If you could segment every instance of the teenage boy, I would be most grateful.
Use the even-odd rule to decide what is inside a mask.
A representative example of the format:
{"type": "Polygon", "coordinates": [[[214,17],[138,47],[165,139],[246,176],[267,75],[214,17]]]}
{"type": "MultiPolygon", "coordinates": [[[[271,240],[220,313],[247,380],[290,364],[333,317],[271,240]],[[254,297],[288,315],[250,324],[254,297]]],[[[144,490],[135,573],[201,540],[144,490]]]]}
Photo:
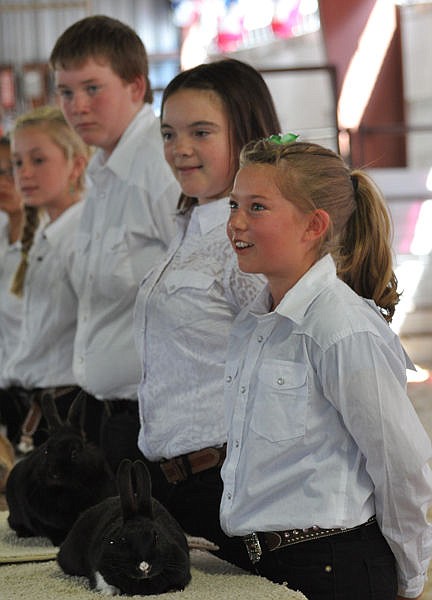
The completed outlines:
{"type": "Polygon", "coordinates": [[[148,75],[148,62],[145,47],[135,31],[120,21],[106,16],[98,15],[85,18],[71,25],[57,40],[50,56],[59,102],[67,120],[87,144],[97,148],[88,169],[90,184],[76,241],[76,258],[71,268],[73,282],[79,297],[78,323],[74,347],[74,372],[79,385],[90,395],[105,402],[106,412],[102,420],[101,441],[111,467],[115,470],[122,457],[138,457],[137,440],[139,425],[137,402],[137,387],[141,372],[133,337],[133,310],[138,287],[146,272],[162,257],[175,231],[174,213],[180,190],[164,159],[159,124],[151,106],[153,96],[148,75]]]}

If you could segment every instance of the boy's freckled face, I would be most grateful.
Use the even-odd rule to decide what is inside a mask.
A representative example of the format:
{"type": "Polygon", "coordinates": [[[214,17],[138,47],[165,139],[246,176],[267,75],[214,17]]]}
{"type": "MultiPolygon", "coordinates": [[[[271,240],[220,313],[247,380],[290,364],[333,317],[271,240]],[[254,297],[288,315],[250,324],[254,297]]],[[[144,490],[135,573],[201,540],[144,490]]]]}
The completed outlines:
{"type": "Polygon", "coordinates": [[[66,69],[57,68],[55,72],[55,82],[60,101],[60,105],[70,125],[74,128],[87,144],[99,147],[109,154],[113,151],[121,136],[129,124],[143,104],[142,97],[135,83],[128,83],[123,80],[115,73],[107,62],[99,61],[89,58],[85,63],[66,69]]]}

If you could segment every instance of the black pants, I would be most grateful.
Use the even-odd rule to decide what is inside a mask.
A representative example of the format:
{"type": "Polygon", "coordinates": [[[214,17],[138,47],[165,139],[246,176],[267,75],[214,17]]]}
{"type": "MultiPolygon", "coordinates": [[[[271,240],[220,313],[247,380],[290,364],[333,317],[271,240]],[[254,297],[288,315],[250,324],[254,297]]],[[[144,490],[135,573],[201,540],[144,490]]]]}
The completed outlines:
{"type": "Polygon", "coordinates": [[[140,425],[139,421],[138,402],[133,400],[125,400],[110,400],[103,403],[105,407],[101,425],[100,444],[108,464],[114,476],[122,459],[127,458],[133,461],[138,459],[145,460],[138,447],[138,437],[140,425]]]}
{"type": "Polygon", "coordinates": [[[21,428],[30,407],[29,395],[25,393],[20,393],[18,388],[10,388],[8,389],[0,389],[0,423],[6,427],[6,435],[10,442],[15,446],[19,443],[21,435],[21,428]]]}
{"type": "Polygon", "coordinates": [[[219,508],[223,486],[220,474],[220,468],[217,467],[189,476],[187,480],[174,484],[168,483],[158,464],[146,462],[152,475],[153,494],[171,513],[177,520],[187,534],[204,538],[219,546],[219,551],[213,553],[228,562],[250,571],[252,567],[243,543],[240,539],[228,537],[221,529],[219,518],[219,508]]]}
{"type": "Polygon", "coordinates": [[[255,565],[257,573],[277,583],[284,583],[291,589],[300,591],[310,600],[395,600],[397,592],[397,583],[395,559],[378,526],[374,524],[354,531],[312,541],[303,542],[270,552],[263,546],[263,555],[260,561],[255,565]]]}

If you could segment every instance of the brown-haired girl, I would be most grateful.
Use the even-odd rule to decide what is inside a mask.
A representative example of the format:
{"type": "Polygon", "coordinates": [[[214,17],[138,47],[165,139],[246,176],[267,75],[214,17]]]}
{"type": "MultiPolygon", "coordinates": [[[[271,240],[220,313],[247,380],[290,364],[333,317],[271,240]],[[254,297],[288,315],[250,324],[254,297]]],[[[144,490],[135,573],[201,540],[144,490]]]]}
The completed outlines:
{"type": "Polygon", "coordinates": [[[141,425],[138,443],[141,451],[153,464],[153,492],[169,509],[188,533],[209,539],[219,547],[219,555],[227,560],[248,566],[244,546],[222,534],[219,521],[219,508],[222,485],[219,471],[225,455],[226,434],[223,413],[223,369],[229,330],[235,316],[263,287],[263,279],[241,273],[225,233],[226,221],[229,215],[228,197],[238,165],[240,149],[246,141],[279,131],[279,123],[270,93],[261,75],[251,66],[236,60],[223,60],[198,66],[176,76],[165,89],[162,102],[161,127],[166,159],[182,189],[178,214],[179,233],[169,248],[166,259],[147,277],[138,294],[135,319],[136,336],[142,364],[142,378],[138,391],[141,425]]]}
{"type": "Polygon", "coordinates": [[[255,302],[237,318],[231,334],[226,365],[225,390],[228,437],[227,457],[222,470],[224,489],[221,506],[221,524],[228,535],[242,538],[257,573],[301,591],[311,600],[390,600],[420,597],[432,549],[432,533],[425,514],[432,499],[432,478],[427,462],[431,456],[431,444],[406,393],[406,367],[410,364],[396,334],[388,327],[399,297],[392,267],[389,218],[383,197],[368,176],[359,170],[351,171],[338,155],[316,144],[295,142],[277,136],[245,146],[233,189],[228,232],[242,271],[264,274],[269,284],[255,302]]]}

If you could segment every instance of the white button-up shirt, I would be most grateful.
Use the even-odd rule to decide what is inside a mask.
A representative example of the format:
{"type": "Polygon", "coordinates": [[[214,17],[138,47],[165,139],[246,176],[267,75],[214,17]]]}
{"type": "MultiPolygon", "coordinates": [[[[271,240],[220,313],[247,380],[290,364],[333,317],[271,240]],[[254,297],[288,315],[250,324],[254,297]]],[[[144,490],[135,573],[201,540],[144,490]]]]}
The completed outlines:
{"type": "Polygon", "coordinates": [[[141,355],[143,374],[139,389],[139,401],[141,424],[138,447],[150,460],[169,458],[211,446],[219,446],[226,442],[223,402],[223,380],[225,356],[229,332],[235,315],[254,298],[264,285],[262,277],[247,275],[239,271],[236,258],[226,234],[226,223],[230,212],[227,198],[194,207],[189,224],[184,218],[182,230],[168,251],[167,259],[151,273],[140,289],[137,299],[135,320],[136,342],[141,355]]]}
{"type": "Polygon", "coordinates": [[[224,491],[221,506],[221,523],[228,535],[243,535],[255,531],[307,528],[316,525],[324,528],[357,526],[376,513],[379,525],[397,560],[401,595],[417,595],[421,591],[432,550],[432,532],[425,516],[432,499],[432,479],[427,462],[431,455],[431,444],[406,393],[406,357],[398,338],[375,308],[338,279],[332,258],[326,256],[313,266],[285,296],[274,312],[269,312],[270,301],[267,289],[248,310],[238,316],[230,340],[226,368],[226,415],[229,434],[227,458],[223,467],[224,491]]]}
{"type": "Polygon", "coordinates": [[[0,212],[0,306],[0,388],[5,387],[3,373],[5,363],[17,346],[21,324],[23,303],[21,298],[10,292],[13,277],[21,259],[21,246],[20,241],[9,245],[9,233],[7,216],[0,212]]]}
{"type": "Polygon", "coordinates": [[[27,388],[59,386],[75,384],[72,368],[73,344],[75,333],[78,301],[70,281],[68,265],[73,258],[74,248],[73,243],[74,235],[80,219],[83,203],[79,202],[71,206],[54,221],[37,231],[29,257],[29,263],[26,275],[23,299],[23,319],[15,351],[8,359],[4,368],[4,386],[17,385],[27,388]]]}
{"type": "Polygon", "coordinates": [[[100,399],[118,398],[136,399],[140,368],[133,337],[133,309],[139,284],[149,269],[161,259],[175,233],[174,213],[180,190],[164,158],[158,120],[147,103],[130,124],[106,163],[100,149],[93,158],[88,171],[92,184],[87,196],[77,237],[77,256],[72,269],[72,279],[79,298],[78,324],[74,352],[74,373],[80,386],[100,399]]]}

